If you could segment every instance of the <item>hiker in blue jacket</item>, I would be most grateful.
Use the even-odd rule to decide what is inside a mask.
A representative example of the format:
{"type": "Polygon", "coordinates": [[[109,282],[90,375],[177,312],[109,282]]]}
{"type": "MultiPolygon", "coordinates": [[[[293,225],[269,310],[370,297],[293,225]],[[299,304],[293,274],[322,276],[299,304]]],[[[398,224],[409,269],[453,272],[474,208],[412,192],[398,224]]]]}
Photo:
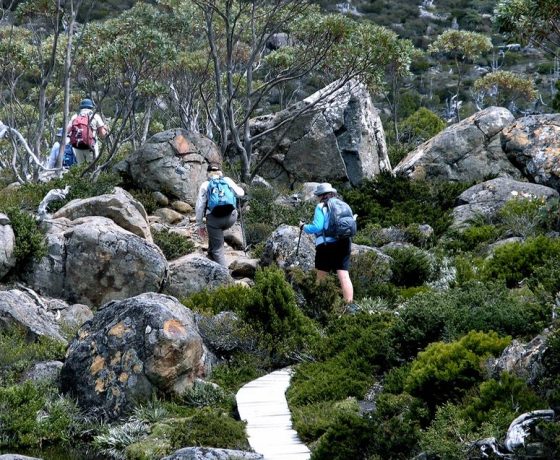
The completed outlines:
{"type": "Polygon", "coordinates": [[[228,229],[236,223],[238,215],[235,205],[235,198],[231,204],[223,206],[218,205],[217,208],[211,209],[210,200],[211,189],[215,182],[223,182],[223,186],[229,188],[227,194],[232,193],[236,197],[240,197],[244,196],[244,190],[235,183],[231,178],[224,176],[219,165],[212,162],[207,168],[208,174],[208,180],[202,183],[199,190],[195,208],[196,221],[198,229],[198,235],[202,238],[208,237],[208,256],[212,260],[227,268],[227,265],[224,254],[224,230],[228,229]],[[217,212],[221,206],[225,211],[223,212],[217,212]],[[206,218],[206,226],[203,222],[204,217],[206,218]]]}
{"type": "Polygon", "coordinates": [[[314,234],[316,237],[316,245],[315,266],[318,281],[322,280],[326,277],[328,273],[336,271],[341,287],[344,301],[348,304],[353,303],[353,286],[349,274],[351,243],[351,238],[336,238],[329,236],[325,236],[324,232],[328,225],[329,220],[327,203],[329,199],[336,196],[337,192],[329,183],[320,183],[314,192],[319,201],[315,209],[314,214],[313,222],[309,224],[300,223],[300,227],[306,234],[314,234]]]}

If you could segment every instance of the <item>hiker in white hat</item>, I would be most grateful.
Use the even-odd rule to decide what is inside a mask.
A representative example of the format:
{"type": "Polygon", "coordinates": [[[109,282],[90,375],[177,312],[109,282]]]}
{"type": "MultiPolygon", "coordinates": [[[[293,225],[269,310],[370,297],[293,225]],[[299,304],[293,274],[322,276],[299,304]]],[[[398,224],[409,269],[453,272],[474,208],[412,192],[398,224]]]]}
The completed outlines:
{"type": "Polygon", "coordinates": [[[313,222],[309,224],[300,223],[300,227],[306,234],[314,234],[316,238],[315,268],[317,272],[317,280],[321,281],[331,272],[336,272],[341,286],[344,301],[348,304],[353,303],[353,286],[349,274],[351,243],[351,239],[347,237],[338,238],[333,236],[329,236],[325,234],[329,223],[329,212],[328,203],[330,199],[336,197],[337,192],[330,183],[322,183],[317,186],[314,194],[319,200],[314,212],[313,222]]]}

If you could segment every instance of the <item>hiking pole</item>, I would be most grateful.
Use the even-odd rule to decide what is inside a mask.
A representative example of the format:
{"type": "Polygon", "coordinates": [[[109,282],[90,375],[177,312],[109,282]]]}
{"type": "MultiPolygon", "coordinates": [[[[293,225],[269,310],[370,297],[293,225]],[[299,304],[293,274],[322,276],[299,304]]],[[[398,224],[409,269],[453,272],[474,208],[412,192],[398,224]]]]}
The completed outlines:
{"type": "Polygon", "coordinates": [[[299,252],[300,243],[303,230],[303,224],[304,223],[300,224],[300,229],[299,233],[297,246],[296,249],[296,253],[295,255],[296,259],[297,259],[299,252]]]}
{"type": "Polygon", "coordinates": [[[238,199],[238,204],[240,221],[242,237],[243,250],[245,254],[245,256],[247,256],[247,252],[246,250],[247,246],[246,241],[245,229],[243,216],[241,199],[238,199]]]}

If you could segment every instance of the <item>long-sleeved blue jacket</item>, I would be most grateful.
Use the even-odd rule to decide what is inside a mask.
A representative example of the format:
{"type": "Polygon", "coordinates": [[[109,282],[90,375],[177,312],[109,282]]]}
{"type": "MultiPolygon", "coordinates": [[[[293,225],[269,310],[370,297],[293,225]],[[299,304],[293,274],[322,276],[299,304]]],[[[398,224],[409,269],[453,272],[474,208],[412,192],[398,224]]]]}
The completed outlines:
{"type": "Polygon", "coordinates": [[[323,204],[324,203],[320,203],[315,207],[313,222],[310,224],[305,224],[303,227],[303,231],[308,234],[316,234],[316,246],[326,242],[335,242],[336,238],[325,236],[321,233],[328,227],[329,218],[328,220],[329,211],[328,213],[328,207],[323,204]]]}

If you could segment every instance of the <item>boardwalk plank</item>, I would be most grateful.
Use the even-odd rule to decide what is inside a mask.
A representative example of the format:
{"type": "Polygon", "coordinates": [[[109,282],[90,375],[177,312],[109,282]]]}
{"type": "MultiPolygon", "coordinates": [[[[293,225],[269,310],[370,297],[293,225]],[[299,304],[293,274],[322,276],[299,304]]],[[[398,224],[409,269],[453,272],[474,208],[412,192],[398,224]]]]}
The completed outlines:
{"type": "Polygon", "coordinates": [[[291,370],[287,368],[269,374],[247,384],[238,391],[236,398],[240,417],[247,422],[248,441],[254,451],[263,455],[266,460],[309,460],[311,451],[301,441],[292,427],[291,416],[285,397],[285,393],[289,386],[291,375],[291,370]]]}

